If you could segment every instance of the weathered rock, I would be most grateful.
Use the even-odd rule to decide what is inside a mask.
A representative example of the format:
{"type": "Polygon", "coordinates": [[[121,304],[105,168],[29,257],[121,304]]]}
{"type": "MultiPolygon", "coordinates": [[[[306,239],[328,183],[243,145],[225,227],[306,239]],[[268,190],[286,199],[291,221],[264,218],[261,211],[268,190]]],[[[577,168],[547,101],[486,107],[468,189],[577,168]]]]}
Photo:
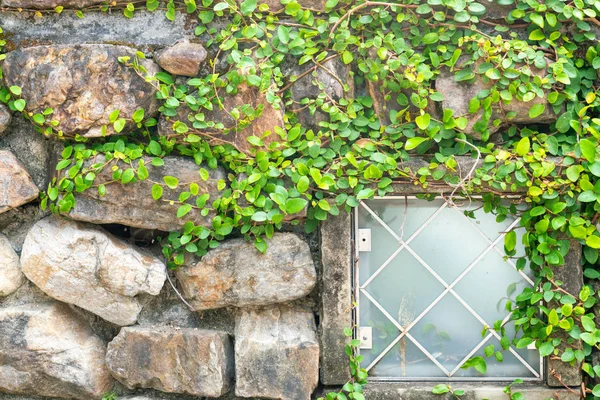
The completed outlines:
{"type": "Polygon", "coordinates": [[[0,150],[0,214],[29,202],[37,198],[39,190],[32,180],[22,164],[10,151],[0,150]]]}
{"type": "Polygon", "coordinates": [[[38,221],[48,215],[48,211],[42,210],[38,204],[31,203],[1,214],[0,215],[0,233],[4,234],[8,239],[13,249],[19,253],[21,252],[22,246],[26,236],[32,226],[38,221]]]}
{"type": "Polygon", "coordinates": [[[235,336],[236,382],[236,395],[244,397],[256,397],[286,400],[296,400],[309,399],[318,382],[319,356],[319,347],[316,335],[314,317],[312,312],[282,306],[250,310],[242,310],[236,321],[235,336]]]}
{"type": "Polygon", "coordinates": [[[0,309],[0,392],[86,400],[101,398],[104,392],[108,391],[113,383],[104,361],[106,348],[100,339],[94,335],[89,326],[75,315],[65,304],[54,303],[30,304],[0,309]]]}
{"type": "Polygon", "coordinates": [[[228,334],[224,332],[194,329],[154,328],[131,327],[122,329],[118,336],[109,344],[106,359],[107,365],[114,377],[129,388],[151,388],[170,393],[185,393],[210,397],[218,397],[230,390],[233,373],[233,351],[228,334]]]}
{"type": "Polygon", "coordinates": [[[10,126],[4,135],[0,136],[0,148],[10,150],[24,166],[27,171],[38,188],[46,189],[55,171],[55,166],[57,162],[57,157],[61,152],[64,145],[61,141],[48,138],[36,131],[33,125],[27,120],[20,115],[16,114],[13,118],[10,126]]]}
{"type": "Polygon", "coordinates": [[[193,128],[214,137],[210,142],[214,145],[218,144],[229,143],[235,146],[238,150],[249,154],[253,146],[246,140],[251,136],[256,136],[262,139],[265,147],[274,141],[282,140],[280,136],[275,133],[275,127],[284,128],[283,109],[276,109],[274,105],[268,102],[265,94],[256,87],[241,85],[237,94],[231,94],[219,93],[224,109],[220,109],[217,105],[213,111],[203,110],[197,112],[204,114],[204,122],[195,120],[196,112],[190,111],[187,107],[183,107],[178,110],[178,115],[169,119],[162,117],[159,123],[159,134],[164,135],[171,135],[176,134],[172,127],[174,122],[179,121],[185,123],[189,128],[193,128]],[[246,117],[242,111],[241,116],[246,122],[237,121],[231,117],[230,112],[234,107],[241,111],[246,103],[261,112],[257,118],[251,117],[246,117]],[[223,123],[224,130],[217,130],[205,122],[223,123]],[[271,132],[268,136],[262,137],[267,131],[271,132]]]}
{"type": "MultiPolygon", "coordinates": [[[[210,194],[210,202],[218,197],[218,181],[226,178],[226,174],[222,168],[212,170],[204,166],[209,172],[209,180],[203,181],[199,174],[200,167],[190,158],[172,156],[163,158],[164,166],[154,168],[151,164],[152,157],[143,158],[149,174],[148,180],[122,185],[118,183],[107,185],[105,196],[100,196],[96,190],[89,190],[75,194],[76,203],[73,209],[68,214],[71,219],[96,223],[116,223],[128,226],[146,229],[157,229],[163,231],[173,231],[179,229],[186,221],[190,220],[210,227],[213,215],[202,216],[198,209],[193,209],[182,219],[177,218],[178,203],[170,204],[167,200],[173,200],[178,201],[180,192],[189,191],[189,186],[182,186],[176,189],[171,189],[164,187],[163,198],[158,201],[152,200],[152,182],[163,182],[164,175],[174,176],[182,183],[198,183],[200,195],[204,193],[210,194]]],[[[108,167],[96,176],[95,183],[99,184],[112,181],[112,171],[108,167]]],[[[98,156],[84,164],[89,165],[104,160],[103,156],[98,156]]],[[[136,161],[133,166],[137,167],[136,161]]]]}
{"type": "MultiPolygon", "coordinates": [[[[156,90],[131,68],[119,62],[118,58],[124,56],[135,57],[135,50],[126,46],[95,44],[84,44],[72,46],[59,45],[55,46],[40,46],[18,49],[7,54],[3,66],[5,83],[9,86],[16,85],[22,88],[23,96],[27,103],[27,111],[38,113],[49,107],[54,110],[52,118],[61,122],[56,129],[70,136],[77,134],[87,137],[99,137],[103,135],[102,127],[107,126],[106,135],[117,134],[109,120],[109,115],[116,110],[120,110],[120,117],[130,120],[132,115],[138,108],[146,109],[146,116],[151,116],[157,111],[156,90]]],[[[158,72],[158,66],[150,60],[144,59],[139,62],[144,66],[150,75],[158,72]]],[[[125,129],[134,125],[132,122],[127,122],[125,129]]]]}
{"type": "Polygon", "coordinates": [[[60,6],[70,8],[82,8],[104,3],[106,0],[2,0],[2,6],[12,8],[34,9],[43,10],[50,10],[60,6]]]}
{"type": "Polygon", "coordinates": [[[514,3],[504,4],[498,4],[497,0],[485,0],[480,3],[485,6],[485,13],[482,17],[488,20],[503,20],[509,15],[512,10],[516,8],[514,3]]]}
{"type": "Polygon", "coordinates": [[[2,134],[8,127],[10,123],[11,119],[11,113],[7,106],[3,105],[5,104],[0,104],[0,134],[2,134]]]}
{"type": "MultiPolygon", "coordinates": [[[[303,8],[307,8],[312,10],[321,11],[325,10],[325,5],[326,1],[322,0],[299,0],[298,2],[303,8]]],[[[266,4],[269,6],[269,10],[273,12],[277,12],[285,9],[285,5],[281,4],[280,0],[258,0],[258,5],[262,4],[266,4]]],[[[242,0],[238,0],[238,3],[242,4],[242,0]]]]}
{"type": "Polygon", "coordinates": [[[231,306],[249,306],[273,304],[288,301],[306,296],[316,284],[316,273],[308,244],[292,233],[277,233],[269,240],[266,254],[259,253],[253,244],[243,239],[235,239],[224,242],[217,248],[212,250],[199,261],[179,268],[176,272],[184,296],[196,310],[201,310],[231,306]]]}
{"type": "Polygon", "coordinates": [[[207,58],[207,53],[204,47],[199,43],[195,43],[185,40],[163,50],[155,57],[158,64],[167,71],[175,75],[187,76],[192,77],[197,76],[200,72],[201,63],[207,58]]]}
{"type": "MultiPolygon", "coordinates": [[[[345,97],[353,97],[355,89],[351,72],[350,67],[337,58],[322,63],[322,66],[294,81],[291,87],[291,97],[295,103],[295,108],[299,110],[297,114],[302,125],[318,130],[318,123],[328,120],[328,118],[324,112],[319,109],[324,100],[321,93],[324,93],[335,100],[345,97]],[[310,108],[304,108],[302,101],[303,98],[317,99],[318,110],[311,114],[310,108]],[[346,93],[344,89],[349,89],[346,93]]],[[[312,67],[305,65],[300,66],[296,65],[290,65],[289,75],[297,77],[304,73],[312,67]]]]}
{"type": "MultiPolygon", "coordinates": [[[[441,104],[443,109],[448,108],[452,110],[454,119],[463,116],[468,120],[465,130],[465,133],[479,139],[482,134],[475,131],[475,124],[482,118],[483,110],[473,114],[469,113],[469,103],[472,98],[476,97],[479,91],[490,88],[494,85],[490,80],[486,81],[477,73],[473,82],[456,82],[454,73],[444,67],[435,82],[436,90],[442,94],[444,98],[441,104]]],[[[490,122],[496,119],[500,119],[505,123],[549,123],[555,121],[557,117],[546,97],[537,97],[526,103],[515,98],[508,104],[494,105],[490,122]],[[545,108],[541,114],[534,118],[529,118],[529,111],[532,106],[537,104],[543,104],[545,108]],[[505,115],[511,111],[517,114],[508,121],[505,115]]],[[[543,78],[546,74],[546,70],[531,68],[531,77],[538,76],[543,78]]],[[[495,126],[490,123],[484,125],[489,128],[490,134],[497,132],[503,125],[495,126]]],[[[458,61],[457,65],[463,65],[468,59],[463,57],[458,61]]],[[[477,68],[477,64],[469,68],[477,68]]]]}
{"type": "Polygon", "coordinates": [[[48,295],[61,301],[79,306],[117,325],[130,325],[136,322],[141,306],[134,296],[140,293],[156,295],[160,292],[166,278],[165,266],[159,259],[114,237],[91,225],[78,223],[59,217],[51,216],[40,221],[31,229],[24,242],[21,258],[22,269],[27,278],[48,295]]]}
{"type": "Polygon", "coordinates": [[[21,271],[20,264],[18,256],[12,247],[7,237],[1,234],[0,235],[0,297],[7,296],[14,292],[25,282],[25,278],[21,271]]]}

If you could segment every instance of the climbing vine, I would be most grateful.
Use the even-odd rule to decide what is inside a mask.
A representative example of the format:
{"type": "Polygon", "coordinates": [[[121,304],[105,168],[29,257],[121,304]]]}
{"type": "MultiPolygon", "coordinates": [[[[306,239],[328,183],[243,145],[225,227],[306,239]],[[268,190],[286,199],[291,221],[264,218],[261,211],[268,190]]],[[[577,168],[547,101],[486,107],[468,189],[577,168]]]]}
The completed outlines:
{"type": "MultiPolygon", "coordinates": [[[[600,100],[598,78],[600,44],[598,40],[600,2],[592,0],[523,0],[492,3],[463,0],[405,0],[401,2],[328,0],[319,11],[288,0],[275,10],[253,0],[149,1],[145,4],[113,2],[92,9],[119,10],[130,19],[140,8],[162,12],[172,21],[179,11],[198,17],[195,33],[215,55],[206,74],[188,80],[162,72],[151,76],[140,63],[144,53],[119,59],[155,87],[167,133],[157,130],[158,119],[148,118],[142,108],[127,118],[114,109],[109,118],[114,132],[121,134],[129,121],[136,126],[134,132],[96,139],[63,136],[60,121],[53,119],[53,109],[28,110],[25,95],[18,86],[0,87],[0,100],[27,118],[44,134],[66,140],[55,178],[41,197],[42,207],[66,215],[75,206],[77,194],[88,190],[104,197],[109,186],[149,181],[153,200],[178,205],[177,216],[183,221],[181,230],[169,233],[163,240],[163,252],[171,269],[183,264],[186,253],[201,256],[231,234],[242,234],[264,253],[269,238],[286,223],[297,224],[302,218],[308,233],[329,216],[349,211],[363,200],[392,193],[396,184],[414,184],[414,193],[436,186],[456,188],[451,196],[482,194],[483,207],[500,221],[511,215],[519,216],[526,256],[516,257],[517,237],[515,229],[504,236],[507,257],[515,257],[517,268],[530,267],[536,274],[536,287],[524,289],[508,306],[519,337],[508,337],[501,321],[490,327],[502,335],[501,348],[484,352],[498,361],[511,344],[520,349],[534,344],[542,355],[577,364],[591,379],[600,373],[600,366],[591,362],[592,349],[600,349],[600,332],[592,309],[597,299],[600,199],[600,100]],[[585,285],[579,293],[569,293],[554,275],[575,242],[583,246],[585,285]],[[181,183],[174,175],[152,182],[148,169],[161,167],[168,155],[191,157],[198,165],[198,181],[181,183]],[[478,87],[464,113],[455,113],[435,82],[443,76],[478,87]],[[232,138],[261,118],[267,108],[284,111],[283,124],[265,133],[249,135],[241,145],[232,138]],[[227,99],[249,90],[260,92],[264,102],[231,106],[227,99]],[[203,191],[216,168],[225,168],[225,177],[214,182],[219,194],[215,197],[203,191]],[[318,90],[313,97],[294,97],[295,81],[318,90]],[[334,94],[318,80],[322,72],[341,90],[334,94]],[[505,20],[488,19],[489,8],[504,8],[505,20]],[[332,61],[348,68],[348,80],[331,69],[332,61]],[[197,224],[189,218],[191,211],[210,219],[210,224],[197,224]],[[516,195],[521,208],[500,201],[506,194],[516,195]],[[477,161],[472,171],[460,167],[465,157],[477,161]],[[226,124],[219,110],[234,123],[226,124]]],[[[349,347],[355,385],[326,397],[362,399],[361,389],[366,377],[349,347]]],[[[466,365],[485,372],[485,357],[473,357],[466,365]]],[[[441,384],[434,391],[461,396],[462,392],[441,384]]],[[[583,389],[582,396],[600,396],[600,385],[583,389]]],[[[75,12],[83,19],[87,10],[67,10],[57,6],[53,13],[75,12]]]]}

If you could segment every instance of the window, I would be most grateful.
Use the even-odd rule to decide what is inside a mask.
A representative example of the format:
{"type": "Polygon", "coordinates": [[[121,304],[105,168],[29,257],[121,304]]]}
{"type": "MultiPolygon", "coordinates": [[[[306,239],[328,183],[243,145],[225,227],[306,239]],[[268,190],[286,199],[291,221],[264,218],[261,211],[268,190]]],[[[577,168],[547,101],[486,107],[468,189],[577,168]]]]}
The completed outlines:
{"type": "MultiPolygon", "coordinates": [[[[511,259],[504,260],[504,233],[518,224],[518,218],[496,223],[495,216],[484,212],[478,203],[452,206],[441,199],[430,201],[401,197],[363,201],[355,214],[357,254],[355,265],[355,294],[358,304],[355,319],[360,328],[361,353],[372,380],[510,380],[515,379],[542,380],[542,361],[536,348],[517,349],[512,346],[501,354],[504,362],[498,362],[494,356],[487,358],[487,371],[485,375],[472,368],[461,370],[460,365],[473,356],[483,356],[485,349],[501,350],[499,334],[490,330],[482,331],[499,319],[508,321],[507,301],[516,297],[524,287],[533,285],[532,274],[528,269],[519,272],[511,259]],[[474,212],[476,219],[467,217],[463,212],[468,209],[474,212]]],[[[507,336],[514,337],[514,327],[507,323],[507,336]]],[[[521,246],[516,255],[524,254],[521,246]]]]}

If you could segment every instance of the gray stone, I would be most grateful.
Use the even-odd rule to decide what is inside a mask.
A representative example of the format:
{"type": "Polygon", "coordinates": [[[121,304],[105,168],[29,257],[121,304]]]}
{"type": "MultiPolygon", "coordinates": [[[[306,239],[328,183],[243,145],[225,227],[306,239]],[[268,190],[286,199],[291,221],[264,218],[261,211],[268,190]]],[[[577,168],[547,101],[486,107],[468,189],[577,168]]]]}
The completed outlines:
{"type": "Polygon", "coordinates": [[[112,380],[104,362],[106,348],[100,339],[94,335],[89,326],[75,315],[68,306],[55,302],[42,304],[31,304],[0,309],[0,387],[0,392],[86,400],[99,399],[112,386],[112,380]]]}
{"type": "Polygon", "coordinates": [[[315,330],[315,323],[313,313],[284,305],[274,307],[242,310],[236,320],[235,334],[236,386],[236,395],[243,397],[259,397],[284,400],[309,400],[318,383],[319,355],[319,347],[315,330]]]}
{"type": "Polygon", "coordinates": [[[0,149],[10,150],[25,167],[25,168],[38,188],[46,189],[55,171],[55,166],[57,162],[57,156],[62,150],[63,145],[61,141],[50,139],[37,132],[32,124],[19,115],[15,115],[9,128],[3,136],[0,136],[0,149]]]}
{"type": "MultiPolygon", "coordinates": [[[[156,229],[164,231],[172,231],[180,229],[186,221],[192,221],[196,224],[210,226],[214,214],[210,213],[206,216],[202,216],[199,209],[194,208],[183,218],[177,218],[178,203],[171,204],[169,200],[178,201],[180,192],[189,191],[189,184],[195,182],[199,187],[199,194],[210,193],[210,203],[219,196],[218,181],[226,178],[226,172],[221,168],[211,170],[206,166],[202,166],[209,171],[209,177],[207,181],[202,180],[199,174],[200,167],[191,158],[171,156],[163,158],[164,166],[156,167],[151,165],[152,157],[143,158],[149,174],[149,179],[123,185],[119,183],[106,184],[106,196],[100,196],[96,190],[89,190],[75,194],[76,202],[74,208],[67,214],[72,219],[100,224],[115,223],[146,229],[156,229]],[[175,189],[164,188],[163,197],[157,201],[153,200],[152,193],[153,182],[164,182],[163,178],[168,175],[174,176],[182,183],[188,183],[175,189]]],[[[96,177],[95,184],[107,183],[112,180],[112,172],[110,168],[104,168],[96,177]]],[[[83,164],[90,165],[104,160],[103,156],[99,156],[83,164]]],[[[190,204],[196,204],[193,196],[189,200],[190,204]]],[[[138,160],[132,163],[137,168],[138,160]]]]}
{"type": "Polygon", "coordinates": [[[76,305],[118,325],[129,325],[135,323],[141,307],[135,296],[141,293],[156,295],[160,292],[166,278],[165,263],[152,255],[122,241],[89,224],[78,223],[52,215],[36,223],[28,234],[23,246],[21,260],[22,269],[27,278],[48,295],[63,302],[76,305]]]}
{"type": "Polygon", "coordinates": [[[0,214],[27,203],[37,198],[39,193],[39,189],[34,183],[22,163],[10,151],[0,150],[0,214]]]}
{"type": "MultiPolygon", "coordinates": [[[[325,6],[326,2],[325,0],[299,0],[298,3],[301,7],[306,9],[310,9],[314,11],[321,11],[325,10],[325,6]]],[[[258,0],[258,5],[263,4],[268,4],[270,12],[277,12],[285,9],[285,5],[281,4],[280,0],[258,0]]],[[[238,3],[241,4],[243,0],[238,0],[238,3]]]]}
{"type": "Polygon", "coordinates": [[[320,338],[322,350],[321,371],[321,382],[326,385],[343,385],[350,377],[345,350],[345,346],[349,343],[349,339],[343,334],[344,328],[352,328],[352,271],[353,267],[352,258],[352,218],[350,213],[341,213],[337,216],[329,218],[321,224],[321,236],[322,288],[321,292],[322,304],[320,334],[320,338]]]}
{"type": "Polygon", "coordinates": [[[5,104],[0,104],[0,134],[2,134],[8,127],[10,123],[11,119],[11,113],[7,106],[3,105],[5,104]]]}
{"type": "Polygon", "coordinates": [[[155,58],[157,63],[165,70],[175,75],[194,77],[200,73],[200,69],[202,62],[207,58],[207,53],[204,47],[199,43],[195,43],[185,40],[168,47],[159,53],[155,58]]]}
{"type": "Polygon", "coordinates": [[[125,18],[121,12],[99,12],[85,11],[85,18],[78,18],[73,12],[64,12],[60,14],[50,13],[44,14],[43,18],[34,18],[28,13],[2,13],[2,25],[7,41],[7,50],[39,44],[119,43],[149,50],[150,46],[165,46],[194,33],[195,23],[189,23],[192,17],[183,12],[176,12],[174,21],[167,20],[163,14],[138,9],[131,19],[125,18]]]}
{"type": "Polygon", "coordinates": [[[21,271],[19,257],[11,246],[7,237],[1,234],[0,235],[0,297],[8,296],[16,291],[25,282],[25,278],[21,271]]]}
{"type": "Polygon", "coordinates": [[[10,8],[36,9],[41,10],[50,10],[60,6],[67,8],[82,8],[104,3],[106,0],[2,0],[2,6],[10,8]]]}
{"type": "MultiPolygon", "coordinates": [[[[8,86],[16,85],[22,87],[23,97],[27,102],[27,112],[40,113],[49,107],[53,109],[52,119],[61,122],[54,129],[68,136],[80,135],[86,137],[103,137],[103,127],[106,126],[106,135],[117,134],[109,120],[109,115],[116,110],[120,110],[120,117],[130,120],[133,113],[140,108],[146,109],[146,117],[152,116],[157,110],[158,105],[155,97],[156,89],[129,67],[119,62],[118,58],[124,56],[135,57],[135,50],[126,46],[93,44],[68,46],[62,45],[40,46],[18,49],[7,54],[3,64],[4,80],[8,86]]],[[[147,70],[147,74],[152,75],[158,72],[158,66],[150,60],[144,59],[139,61],[147,70]]],[[[135,125],[131,121],[126,124],[124,132],[135,125]]]]}
{"type": "Polygon", "coordinates": [[[38,204],[31,203],[11,210],[4,213],[0,214],[0,232],[6,236],[7,236],[14,250],[20,253],[26,236],[32,226],[38,221],[48,215],[47,212],[43,211],[38,204]]]}
{"type": "Polygon", "coordinates": [[[201,396],[218,397],[226,393],[232,385],[233,371],[233,351],[228,333],[223,332],[194,329],[152,328],[131,327],[122,329],[118,336],[109,344],[106,359],[107,365],[114,377],[129,388],[151,388],[170,393],[186,393],[201,396]]]}
{"type": "MultiPolygon", "coordinates": [[[[454,73],[443,67],[435,83],[435,89],[445,97],[441,103],[443,109],[452,109],[454,119],[463,116],[468,120],[464,132],[478,139],[482,138],[480,133],[475,131],[474,125],[483,117],[482,109],[473,114],[469,113],[469,103],[472,98],[476,97],[479,91],[490,88],[494,85],[491,80],[486,81],[477,72],[473,82],[456,82],[454,73]]],[[[545,97],[536,97],[528,102],[521,101],[515,98],[508,104],[501,103],[492,106],[493,111],[488,126],[490,134],[499,131],[503,125],[525,123],[551,123],[557,119],[557,115],[553,112],[552,106],[545,97]],[[538,116],[534,118],[529,118],[529,111],[532,106],[540,103],[545,106],[544,111],[538,116]],[[498,126],[494,126],[491,122],[498,118],[503,122],[498,126]],[[517,113],[512,119],[508,120],[505,115],[510,112],[517,113]]],[[[546,70],[531,68],[531,77],[538,76],[543,78],[546,74],[546,70]]],[[[456,68],[462,67],[471,58],[461,57],[457,63],[456,68]]],[[[479,61],[469,68],[476,69],[481,62],[479,61]]],[[[523,66],[518,66],[514,68],[523,68],[523,66]]]]}
{"type": "Polygon", "coordinates": [[[196,310],[201,310],[231,306],[240,307],[275,304],[301,298],[310,293],[316,283],[316,273],[308,244],[293,233],[276,233],[268,242],[266,254],[261,254],[252,243],[242,239],[235,239],[226,241],[203,257],[199,262],[189,263],[175,271],[184,296],[196,310]]]}
{"type": "Polygon", "coordinates": [[[301,66],[295,65],[289,65],[290,70],[288,74],[292,80],[309,71],[309,73],[294,81],[290,88],[292,101],[296,102],[293,107],[292,112],[298,111],[298,118],[302,125],[317,130],[319,122],[326,121],[328,117],[317,106],[317,110],[311,114],[310,108],[305,108],[301,100],[305,98],[314,99],[321,98],[316,102],[321,104],[324,100],[323,93],[335,100],[345,97],[353,97],[355,88],[351,71],[350,66],[343,63],[339,58],[336,58],[325,62],[319,67],[313,67],[306,64],[301,66]],[[344,85],[347,85],[348,92],[344,91],[344,85]]]}
{"type": "Polygon", "coordinates": [[[479,3],[485,6],[485,14],[480,17],[487,20],[504,20],[509,15],[512,10],[516,9],[515,4],[507,4],[509,5],[498,4],[498,0],[484,0],[479,3]]]}
{"type": "MultiPolygon", "coordinates": [[[[178,135],[172,128],[174,122],[179,121],[184,123],[189,127],[197,130],[202,133],[209,142],[214,145],[228,143],[234,146],[241,152],[250,154],[253,147],[247,140],[251,135],[262,139],[264,147],[268,147],[273,141],[281,141],[281,137],[274,131],[277,127],[283,129],[285,125],[283,117],[284,113],[280,101],[277,108],[267,101],[266,94],[261,92],[258,88],[245,85],[240,85],[236,94],[219,93],[223,109],[215,105],[213,111],[205,110],[198,111],[204,114],[204,121],[212,121],[223,124],[224,129],[215,129],[194,119],[195,113],[185,106],[179,108],[177,116],[167,119],[161,116],[159,123],[159,134],[164,135],[178,135]],[[231,110],[235,108],[239,109],[247,103],[256,109],[262,108],[260,116],[250,121],[241,122],[232,118],[230,114],[231,110]],[[271,132],[268,136],[262,137],[267,131],[271,132]]],[[[241,112],[241,118],[248,120],[241,112]]]]}
{"type": "MultiPolygon", "coordinates": [[[[565,257],[565,264],[553,269],[555,279],[563,282],[561,288],[577,297],[583,286],[582,246],[577,240],[569,239],[570,244],[569,251],[565,257]]],[[[573,366],[552,357],[548,357],[546,362],[547,376],[547,384],[551,387],[564,387],[565,385],[575,387],[580,386],[582,381],[582,375],[581,364],[576,362],[573,366]]],[[[562,342],[559,347],[563,351],[568,347],[582,348],[582,341],[573,341],[566,332],[558,332],[557,337],[561,338],[562,342]],[[568,339],[574,342],[570,345],[566,343],[568,339]]],[[[560,304],[553,303],[548,306],[552,307],[560,307],[560,304]]],[[[565,235],[562,239],[568,239],[565,235]]]]}

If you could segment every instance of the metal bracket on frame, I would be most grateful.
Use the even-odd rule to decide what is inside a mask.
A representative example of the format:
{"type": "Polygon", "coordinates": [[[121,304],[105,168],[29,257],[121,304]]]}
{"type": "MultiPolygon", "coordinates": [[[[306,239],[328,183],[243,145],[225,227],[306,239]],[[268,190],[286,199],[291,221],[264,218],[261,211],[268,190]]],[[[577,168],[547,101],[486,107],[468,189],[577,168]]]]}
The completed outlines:
{"type": "Polygon", "coordinates": [[[371,250],[371,229],[359,229],[358,232],[358,248],[359,252],[370,252],[371,250]]]}
{"type": "Polygon", "coordinates": [[[361,342],[360,345],[360,349],[372,349],[372,327],[365,326],[361,326],[359,329],[359,338],[361,342]]]}

